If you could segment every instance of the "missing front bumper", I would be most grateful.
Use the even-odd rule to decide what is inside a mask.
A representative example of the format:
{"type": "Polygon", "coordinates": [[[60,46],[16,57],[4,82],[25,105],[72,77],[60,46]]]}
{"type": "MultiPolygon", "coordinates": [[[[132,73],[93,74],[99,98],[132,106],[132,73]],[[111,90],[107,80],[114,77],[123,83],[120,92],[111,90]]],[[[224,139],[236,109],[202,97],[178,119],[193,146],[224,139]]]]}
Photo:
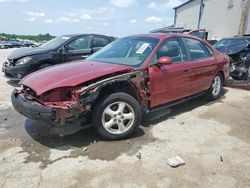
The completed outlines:
{"type": "Polygon", "coordinates": [[[24,94],[20,93],[19,93],[15,90],[14,90],[11,95],[11,98],[12,104],[15,110],[19,112],[21,114],[28,118],[40,121],[48,122],[52,122],[53,120],[53,108],[44,106],[39,103],[35,101],[29,100],[25,98],[24,94]]]}
{"type": "Polygon", "coordinates": [[[68,123],[71,124],[89,124],[90,116],[88,112],[83,110],[81,107],[81,109],[75,108],[55,108],[43,105],[36,101],[31,99],[27,99],[24,93],[21,92],[17,90],[14,90],[11,95],[11,98],[12,104],[15,110],[26,117],[35,120],[45,122],[52,125],[57,126],[62,126],[68,123]]]}

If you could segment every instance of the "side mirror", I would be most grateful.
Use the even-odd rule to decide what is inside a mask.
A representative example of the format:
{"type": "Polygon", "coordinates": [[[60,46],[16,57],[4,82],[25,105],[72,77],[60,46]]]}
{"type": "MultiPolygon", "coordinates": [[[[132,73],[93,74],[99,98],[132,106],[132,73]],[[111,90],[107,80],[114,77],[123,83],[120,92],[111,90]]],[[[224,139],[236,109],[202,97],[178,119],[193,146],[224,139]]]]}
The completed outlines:
{"type": "Polygon", "coordinates": [[[64,46],[60,48],[59,49],[60,54],[66,54],[66,47],[64,46]]]}
{"type": "Polygon", "coordinates": [[[160,57],[158,61],[158,64],[163,65],[169,65],[173,63],[173,61],[171,57],[163,56],[164,57],[160,57]]]}
{"type": "Polygon", "coordinates": [[[250,42],[247,46],[247,48],[250,48],[250,42]]]}

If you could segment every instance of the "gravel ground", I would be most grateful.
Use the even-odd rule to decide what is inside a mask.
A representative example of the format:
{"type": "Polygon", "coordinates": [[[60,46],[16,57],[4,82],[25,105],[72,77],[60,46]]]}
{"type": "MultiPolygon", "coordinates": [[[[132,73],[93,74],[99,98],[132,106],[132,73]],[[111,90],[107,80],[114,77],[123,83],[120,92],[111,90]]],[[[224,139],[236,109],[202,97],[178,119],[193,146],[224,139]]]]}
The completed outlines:
{"type": "MultiPolygon", "coordinates": [[[[82,130],[76,134],[60,137],[46,135],[46,126],[25,118],[13,110],[10,101],[10,93],[17,84],[2,77],[0,72],[0,187],[106,187],[209,187],[250,187],[250,92],[226,88],[225,94],[220,100],[209,102],[202,98],[198,98],[172,108],[170,114],[160,112],[151,115],[134,137],[128,140],[111,142],[102,141],[91,129],[82,130]],[[186,164],[177,168],[171,168],[167,163],[168,159],[177,155],[185,160],[186,164]]],[[[11,50],[0,50],[0,66],[11,50]]]]}

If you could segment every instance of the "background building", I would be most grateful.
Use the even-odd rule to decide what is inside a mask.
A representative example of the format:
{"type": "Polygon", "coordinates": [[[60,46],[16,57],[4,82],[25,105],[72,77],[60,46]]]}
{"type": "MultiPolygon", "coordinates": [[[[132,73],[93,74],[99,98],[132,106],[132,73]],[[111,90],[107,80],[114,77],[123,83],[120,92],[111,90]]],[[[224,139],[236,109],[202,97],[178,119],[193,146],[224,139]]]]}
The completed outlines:
{"type": "Polygon", "coordinates": [[[186,29],[206,29],[208,32],[208,39],[212,40],[215,39],[219,39],[225,37],[230,37],[238,35],[250,34],[250,0],[190,0],[185,3],[175,8],[175,16],[174,27],[182,27],[186,29]]]}

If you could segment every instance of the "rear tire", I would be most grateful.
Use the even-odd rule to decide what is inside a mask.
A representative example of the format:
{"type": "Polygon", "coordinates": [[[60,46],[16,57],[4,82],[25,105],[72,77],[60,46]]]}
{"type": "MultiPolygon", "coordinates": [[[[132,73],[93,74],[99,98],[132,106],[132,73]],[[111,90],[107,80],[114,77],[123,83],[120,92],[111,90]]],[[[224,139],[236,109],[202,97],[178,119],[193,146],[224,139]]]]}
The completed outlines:
{"type": "Polygon", "coordinates": [[[118,140],[127,138],[133,134],[139,126],[141,121],[141,108],[138,102],[131,96],[125,93],[118,92],[120,93],[115,93],[108,96],[100,100],[95,106],[93,110],[92,119],[94,127],[98,134],[105,139],[110,140],[118,140]]]}
{"type": "Polygon", "coordinates": [[[211,100],[215,100],[221,97],[223,89],[223,77],[219,72],[214,78],[211,86],[209,90],[207,91],[206,96],[207,98],[211,100]]]}

